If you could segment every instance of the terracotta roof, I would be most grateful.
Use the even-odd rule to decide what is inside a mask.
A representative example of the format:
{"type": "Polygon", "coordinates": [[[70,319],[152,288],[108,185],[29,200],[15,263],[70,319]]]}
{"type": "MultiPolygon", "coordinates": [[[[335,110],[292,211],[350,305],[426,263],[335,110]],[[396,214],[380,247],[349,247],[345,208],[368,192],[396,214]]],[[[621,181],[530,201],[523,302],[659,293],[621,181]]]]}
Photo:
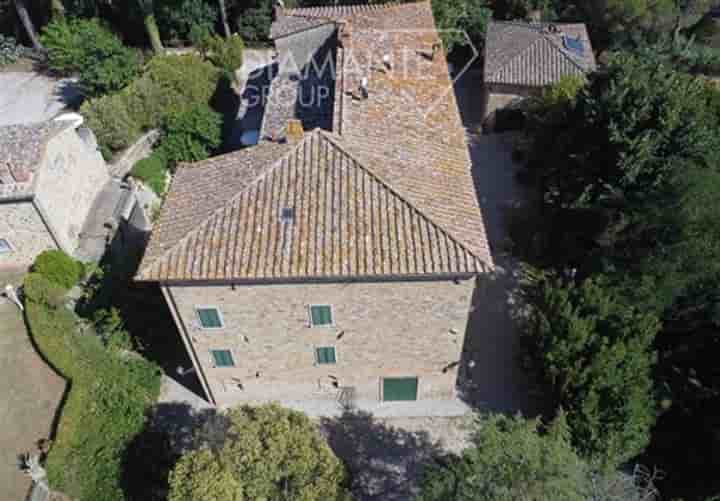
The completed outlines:
{"type": "Polygon", "coordinates": [[[138,280],[226,280],[455,274],[482,271],[493,266],[471,174],[471,162],[444,55],[431,49],[440,42],[428,2],[388,6],[321,8],[311,12],[337,12],[349,20],[340,39],[343,47],[338,50],[332,134],[317,130],[307,135],[299,145],[264,143],[246,150],[179,169],[142,263],[138,280]],[[279,222],[281,208],[293,208],[297,219],[291,226],[279,222]],[[286,152],[264,163],[253,150],[281,152],[286,152]],[[368,77],[368,99],[360,98],[357,87],[362,77],[368,77]],[[388,69],[381,60],[387,53],[393,61],[388,69]]]}
{"type": "Polygon", "coordinates": [[[364,4],[325,6],[306,7],[304,8],[282,9],[279,12],[278,18],[290,16],[294,17],[317,18],[338,21],[343,21],[359,14],[364,14],[382,12],[386,12],[388,8],[400,5],[396,2],[388,3],[364,4]]]}
{"type": "MultiPolygon", "coordinates": [[[[376,276],[475,273],[483,270],[483,263],[458,241],[415,208],[371,171],[350,156],[336,140],[316,128],[258,177],[249,172],[245,179],[253,180],[195,227],[158,259],[142,269],[138,278],[145,280],[226,280],[325,277],[371,277],[376,276]],[[280,217],[284,208],[294,211],[294,222],[283,222],[280,217]]],[[[181,170],[204,170],[196,166],[181,170]]]]}
{"type": "Polygon", "coordinates": [[[49,121],[39,123],[10,125],[0,127],[0,198],[13,198],[32,194],[32,182],[34,173],[40,165],[48,143],[51,139],[72,125],[69,121],[49,121]]]}
{"type": "Polygon", "coordinates": [[[556,82],[565,75],[582,75],[595,69],[596,63],[586,28],[584,24],[553,24],[510,22],[490,22],[486,33],[484,78],[487,83],[530,86],[545,86],[556,82]],[[575,40],[584,47],[581,54],[567,47],[566,38],[575,40]]]}

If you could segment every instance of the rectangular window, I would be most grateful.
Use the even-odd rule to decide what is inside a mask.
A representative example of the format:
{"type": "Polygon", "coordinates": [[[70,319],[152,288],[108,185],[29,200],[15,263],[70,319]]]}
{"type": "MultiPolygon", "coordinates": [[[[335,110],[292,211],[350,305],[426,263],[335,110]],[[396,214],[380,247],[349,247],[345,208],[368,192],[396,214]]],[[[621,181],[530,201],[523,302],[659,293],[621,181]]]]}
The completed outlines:
{"type": "Polygon", "coordinates": [[[329,326],[333,325],[333,321],[332,312],[331,306],[327,305],[310,305],[310,316],[311,326],[329,326]]]}
{"type": "Polygon", "coordinates": [[[0,238],[0,254],[12,252],[12,248],[9,241],[6,239],[0,238]]]}
{"type": "Polygon", "coordinates": [[[216,367],[235,367],[234,359],[230,350],[211,350],[212,355],[214,363],[216,367]]]}
{"type": "Polygon", "coordinates": [[[336,364],[336,355],[334,347],[317,347],[316,350],[316,360],[318,364],[336,364]]]}
{"type": "Polygon", "coordinates": [[[213,329],[222,328],[223,326],[222,318],[218,309],[213,307],[209,307],[205,308],[196,308],[201,327],[204,329],[213,329]]]}
{"type": "Polygon", "coordinates": [[[414,377],[408,377],[404,378],[383,378],[383,401],[413,401],[417,400],[418,378],[414,377]]]}

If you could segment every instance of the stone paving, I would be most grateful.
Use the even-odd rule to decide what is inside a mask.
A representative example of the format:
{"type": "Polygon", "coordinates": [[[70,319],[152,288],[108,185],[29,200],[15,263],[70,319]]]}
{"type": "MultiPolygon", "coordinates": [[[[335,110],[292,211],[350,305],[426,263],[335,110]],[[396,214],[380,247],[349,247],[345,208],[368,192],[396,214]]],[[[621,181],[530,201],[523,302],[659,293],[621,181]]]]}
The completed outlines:
{"type": "Polygon", "coordinates": [[[0,126],[12,124],[38,122],[51,119],[65,109],[69,103],[77,102],[81,97],[74,79],[55,79],[33,72],[9,72],[0,74],[0,126]]]}
{"type": "MultiPolygon", "coordinates": [[[[49,368],[36,352],[26,331],[25,324],[19,309],[4,298],[0,296],[0,499],[4,501],[19,501],[24,499],[30,485],[29,478],[18,470],[18,455],[27,452],[35,452],[37,440],[48,437],[56,411],[65,389],[65,382],[49,368]]],[[[18,283],[4,274],[0,274],[0,284],[3,288],[9,281],[18,283]]]]}

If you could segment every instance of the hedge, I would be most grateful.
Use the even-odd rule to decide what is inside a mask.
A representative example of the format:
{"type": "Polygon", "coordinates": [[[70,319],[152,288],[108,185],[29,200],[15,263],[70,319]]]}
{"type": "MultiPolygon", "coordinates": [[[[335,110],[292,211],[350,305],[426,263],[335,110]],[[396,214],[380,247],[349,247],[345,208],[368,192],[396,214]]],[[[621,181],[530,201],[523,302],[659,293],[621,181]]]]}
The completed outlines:
{"type": "Polygon", "coordinates": [[[141,180],[154,191],[157,195],[162,196],[165,192],[167,181],[167,158],[162,149],[158,149],[149,156],[136,162],[131,171],[131,175],[136,178],[141,180]]]}
{"type": "Polygon", "coordinates": [[[124,499],[121,481],[124,451],[129,442],[143,429],[148,409],[158,398],[160,387],[160,369],[154,364],[130,352],[105,348],[98,336],[79,332],[78,319],[72,311],[56,303],[57,287],[39,272],[32,272],[25,279],[26,317],[31,334],[41,353],[58,372],[68,380],[70,391],[64,404],[53,442],[47,458],[46,466],[50,487],[80,501],[119,501],[124,499]]]}
{"type": "Polygon", "coordinates": [[[82,263],[73,259],[61,250],[47,250],[38,255],[31,269],[58,286],[69,289],[79,282],[84,273],[84,267],[82,263]]]}

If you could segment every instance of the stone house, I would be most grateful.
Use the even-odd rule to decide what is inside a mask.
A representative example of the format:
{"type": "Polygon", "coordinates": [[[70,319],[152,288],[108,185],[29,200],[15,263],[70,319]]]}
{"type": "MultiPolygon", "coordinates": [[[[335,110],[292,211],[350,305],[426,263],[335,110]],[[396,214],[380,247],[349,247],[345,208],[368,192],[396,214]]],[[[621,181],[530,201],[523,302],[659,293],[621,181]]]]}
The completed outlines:
{"type": "Polygon", "coordinates": [[[563,77],[571,75],[584,76],[596,68],[595,58],[585,24],[537,23],[492,21],[488,24],[484,52],[483,92],[484,116],[489,119],[491,124],[496,110],[518,102],[528,97],[539,95],[543,89],[557,82],[563,77]]]}
{"type": "Polygon", "coordinates": [[[309,77],[313,85],[332,85],[333,98],[318,115],[317,102],[302,102],[299,96],[308,84],[300,74],[281,85],[295,88],[289,100],[270,99],[263,120],[263,134],[258,145],[178,168],[135,279],[160,285],[208,400],[219,406],[274,400],[291,406],[295,402],[329,413],[339,402],[374,411],[387,406],[412,408],[419,416],[433,411],[422,403],[455,401],[458,374],[468,362],[462,356],[465,337],[478,327],[468,325],[478,279],[494,267],[471,174],[471,162],[444,55],[436,49],[440,41],[428,2],[383,6],[344,6],[282,10],[276,22],[294,29],[284,44],[304,50],[316,39],[316,50],[326,50],[329,38],[336,70],[330,79],[309,77]],[[314,21],[330,21],[338,32],[331,38],[314,21]],[[304,23],[317,37],[297,28],[304,23]],[[296,45],[291,37],[304,37],[296,45]]]}
{"type": "Polygon", "coordinates": [[[84,223],[97,196],[110,178],[106,165],[97,149],[94,137],[89,129],[78,126],[78,122],[73,120],[58,120],[40,123],[4,126],[0,128],[0,270],[27,268],[39,253],[48,249],[60,249],[70,254],[76,250],[84,223]]]}

